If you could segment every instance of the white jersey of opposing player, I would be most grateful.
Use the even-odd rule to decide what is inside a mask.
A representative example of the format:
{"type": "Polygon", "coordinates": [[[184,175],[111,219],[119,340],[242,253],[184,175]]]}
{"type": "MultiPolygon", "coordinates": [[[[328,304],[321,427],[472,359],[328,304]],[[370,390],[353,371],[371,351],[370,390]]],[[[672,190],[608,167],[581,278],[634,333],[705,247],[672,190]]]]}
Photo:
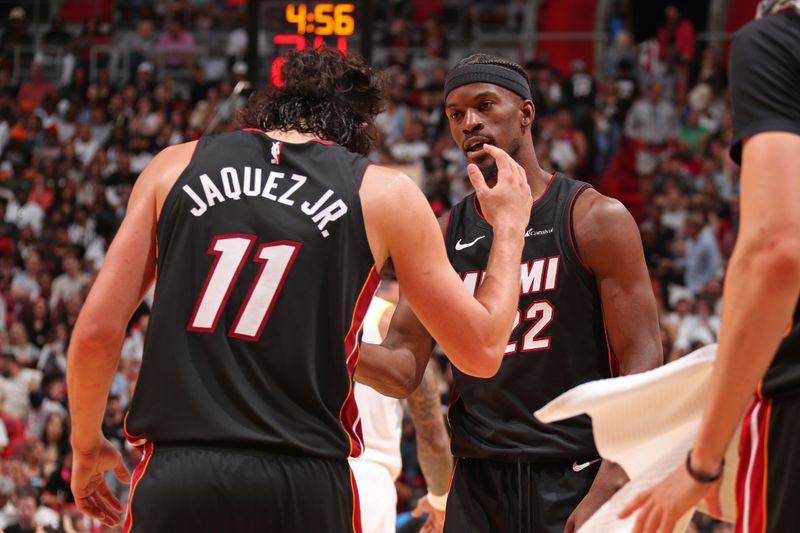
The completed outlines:
{"type": "MultiPolygon", "coordinates": [[[[361,456],[350,461],[370,461],[381,465],[388,469],[393,480],[398,477],[402,469],[402,461],[400,451],[403,411],[399,400],[384,396],[368,386],[354,383],[354,394],[361,418],[365,449],[361,456]]],[[[383,339],[379,329],[379,324],[382,316],[393,304],[378,297],[374,297],[364,318],[362,341],[378,345],[383,339]]]]}
{"type": "MultiPolygon", "coordinates": [[[[394,533],[396,529],[396,507],[397,495],[394,483],[401,471],[402,465],[400,450],[403,411],[399,401],[382,395],[370,387],[356,383],[354,387],[355,398],[360,412],[365,447],[361,457],[349,459],[359,492],[362,527],[363,533],[394,533]]],[[[363,342],[380,343],[382,339],[379,328],[381,317],[393,304],[375,296],[372,301],[365,317],[362,338],[363,342]]]]}

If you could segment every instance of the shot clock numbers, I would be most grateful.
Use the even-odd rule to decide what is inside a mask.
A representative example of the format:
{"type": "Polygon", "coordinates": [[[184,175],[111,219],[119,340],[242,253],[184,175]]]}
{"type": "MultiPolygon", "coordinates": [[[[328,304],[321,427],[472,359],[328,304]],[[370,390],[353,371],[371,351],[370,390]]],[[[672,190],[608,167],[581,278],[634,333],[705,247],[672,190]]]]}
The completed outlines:
{"type": "MultiPolygon", "coordinates": [[[[344,53],[348,52],[348,38],[356,32],[356,24],[357,6],[353,3],[329,3],[288,3],[284,10],[284,19],[291,29],[291,33],[281,33],[273,37],[273,44],[279,48],[288,46],[298,50],[303,50],[309,47],[314,48],[326,43],[326,38],[334,37],[336,42],[328,42],[328,46],[334,46],[344,53]]],[[[286,59],[279,56],[273,60],[271,67],[271,74],[272,84],[281,85],[280,70],[286,59]]]]}

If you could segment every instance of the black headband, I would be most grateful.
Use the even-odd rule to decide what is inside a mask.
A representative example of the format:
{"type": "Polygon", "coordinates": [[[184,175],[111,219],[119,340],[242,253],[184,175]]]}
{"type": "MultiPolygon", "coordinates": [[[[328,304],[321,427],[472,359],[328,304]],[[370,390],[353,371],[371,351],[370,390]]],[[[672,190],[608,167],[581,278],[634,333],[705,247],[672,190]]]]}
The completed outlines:
{"type": "Polygon", "coordinates": [[[526,78],[514,70],[503,66],[491,64],[466,64],[450,72],[445,83],[444,94],[445,98],[453,90],[464,85],[475,83],[490,83],[507,89],[527,100],[532,100],[530,86],[526,78]]]}

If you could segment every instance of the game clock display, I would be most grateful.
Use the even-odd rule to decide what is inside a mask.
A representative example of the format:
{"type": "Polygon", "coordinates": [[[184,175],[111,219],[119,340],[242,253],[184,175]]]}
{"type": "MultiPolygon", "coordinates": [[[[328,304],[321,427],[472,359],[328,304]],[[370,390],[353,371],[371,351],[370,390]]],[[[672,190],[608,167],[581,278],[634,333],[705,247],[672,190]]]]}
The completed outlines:
{"type": "MultiPolygon", "coordinates": [[[[288,31],[274,36],[272,40],[278,50],[278,54],[286,50],[286,47],[303,50],[309,47],[315,48],[325,43],[338,49],[344,53],[348,53],[348,40],[357,30],[357,5],[353,2],[339,2],[316,3],[308,3],[288,3],[283,10],[284,22],[288,31]]],[[[271,75],[272,83],[281,86],[280,71],[285,59],[279,55],[273,61],[271,67],[271,75]]]]}

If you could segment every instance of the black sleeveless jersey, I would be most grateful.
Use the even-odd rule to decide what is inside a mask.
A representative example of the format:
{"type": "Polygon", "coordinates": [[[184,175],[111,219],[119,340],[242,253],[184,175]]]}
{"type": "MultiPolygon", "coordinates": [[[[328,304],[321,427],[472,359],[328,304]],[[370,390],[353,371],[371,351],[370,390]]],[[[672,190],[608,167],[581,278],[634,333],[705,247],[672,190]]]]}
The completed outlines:
{"type": "Polygon", "coordinates": [[[768,398],[780,398],[800,395],[800,303],[797,304],[792,320],[788,326],[786,333],[779,347],[775,357],[764,378],[759,388],[759,394],[768,398]]]}
{"type": "Polygon", "coordinates": [[[191,161],[166,198],[157,227],[157,282],[140,375],[124,429],[130,440],[192,444],[249,446],[276,453],[299,454],[335,459],[359,454],[362,448],[358,413],[352,394],[352,374],[359,356],[358,337],[364,315],[379,280],[366,236],[358,189],[369,162],[338,145],[313,142],[294,144],[275,141],[259,130],[246,130],[202,138],[191,161]]]}
{"type": "MultiPolygon", "coordinates": [[[[534,419],[533,412],[572,387],[588,381],[610,377],[615,364],[606,339],[602,310],[595,279],[584,265],[575,247],[571,225],[571,213],[576,198],[590,186],[557,173],[540,199],[533,205],[522,258],[519,309],[503,363],[495,376],[488,379],[473,378],[454,369],[455,398],[448,411],[453,433],[452,446],[454,456],[540,462],[563,462],[596,457],[590,418],[583,416],[552,424],[543,424],[534,419]]],[[[473,193],[453,208],[446,232],[446,245],[450,260],[470,290],[475,290],[484,275],[492,239],[492,229],[480,213],[473,193]]]]}

